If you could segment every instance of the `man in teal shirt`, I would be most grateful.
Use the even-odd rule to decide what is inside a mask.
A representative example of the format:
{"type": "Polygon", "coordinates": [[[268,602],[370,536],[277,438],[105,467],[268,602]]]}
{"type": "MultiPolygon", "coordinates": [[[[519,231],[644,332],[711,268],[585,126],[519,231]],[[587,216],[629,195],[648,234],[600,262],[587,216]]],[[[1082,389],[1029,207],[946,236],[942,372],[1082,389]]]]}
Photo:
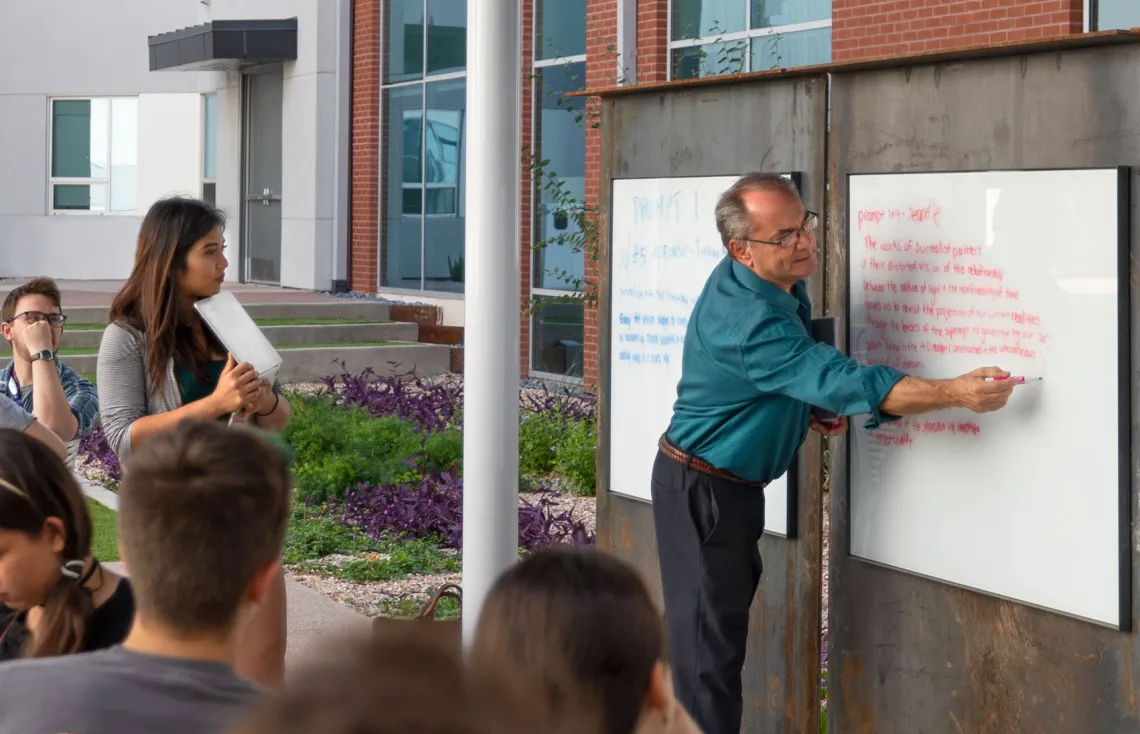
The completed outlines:
{"type": "Polygon", "coordinates": [[[763,569],[757,545],[764,527],[764,486],[787,472],[809,428],[829,437],[846,432],[847,416],[868,415],[867,428],[905,416],[958,406],[984,413],[1004,407],[1015,384],[1007,372],[990,366],[948,381],[913,378],[885,365],[864,366],[810,336],[811,304],[803,283],[817,268],[816,214],[805,210],[795,186],[781,175],[748,173],[723,194],[716,208],[716,222],[728,255],[711,273],[689,319],[672,422],[662,439],[652,476],[652,497],[673,669],[678,697],[705,734],[738,734],[742,714],[741,673],[746,650],[749,610],[763,569]],[[814,406],[842,416],[836,422],[822,423],[811,413],[814,406]]]}

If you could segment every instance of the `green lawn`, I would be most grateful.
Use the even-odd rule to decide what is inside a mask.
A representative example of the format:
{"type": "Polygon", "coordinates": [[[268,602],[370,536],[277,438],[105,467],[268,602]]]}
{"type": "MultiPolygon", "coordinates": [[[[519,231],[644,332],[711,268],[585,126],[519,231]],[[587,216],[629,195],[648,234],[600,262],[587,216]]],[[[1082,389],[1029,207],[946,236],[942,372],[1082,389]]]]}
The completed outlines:
{"type": "Polygon", "coordinates": [[[93,538],[93,554],[100,562],[114,562],[119,560],[117,541],[117,525],[116,512],[88,497],[87,502],[92,518],[94,531],[93,538]]]}
{"type": "MultiPolygon", "coordinates": [[[[308,344],[281,344],[274,347],[279,350],[350,347],[376,347],[405,344],[409,344],[414,342],[382,341],[362,341],[360,342],[320,342],[308,344]]],[[[98,347],[63,347],[58,351],[58,355],[63,357],[70,356],[90,356],[98,353],[98,347]]]]}
{"type": "MultiPolygon", "coordinates": [[[[263,327],[270,326],[297,326],[320,325],[344,325],[359,324],[388,323],[388,321],[375,319],[333,318],[270,318],[254,319],[256,324],[263,327]]],[[[67,331],[83,331],[100,330],[105,328],[106,324],[92,323],[67,324],[67,331]]]]}

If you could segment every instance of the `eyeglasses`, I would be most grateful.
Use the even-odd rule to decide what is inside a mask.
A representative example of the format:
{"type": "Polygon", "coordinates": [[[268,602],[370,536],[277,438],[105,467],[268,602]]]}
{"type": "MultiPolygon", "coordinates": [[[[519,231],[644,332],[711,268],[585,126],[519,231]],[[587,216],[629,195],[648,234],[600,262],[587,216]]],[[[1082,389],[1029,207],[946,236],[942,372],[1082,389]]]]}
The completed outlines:
{"type": "Polygon", "coordinates": [[[66,315],[58,313],[44,314],[46,313],[35,311],[30,311],[17,314],[10,320],[14,322],[22,317],[30,324],[37,323],[46,320],[52,328],[61,328],[67,319],[66,315]]]}
{"type": "Polygon", "coordinates": [[[741,238],[740,241],[752,243],[773,245],[785,248],[790,248],[797,244],[801,235],[813,234],[818,224],[818,214],[808,211],[802,224],[796,229],[784,235],[781,239],[774,241],[761,240],[745,238],[741,238]]]}

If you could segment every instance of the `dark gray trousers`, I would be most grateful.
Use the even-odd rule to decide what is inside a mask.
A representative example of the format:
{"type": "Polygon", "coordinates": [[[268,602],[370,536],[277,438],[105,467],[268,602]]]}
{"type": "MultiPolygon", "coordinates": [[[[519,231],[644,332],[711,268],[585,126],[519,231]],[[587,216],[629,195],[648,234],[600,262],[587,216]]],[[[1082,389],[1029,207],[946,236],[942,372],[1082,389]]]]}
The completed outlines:
{"type": "Polygon", "coordinates": [[[658,453],[652,473],[652,498],[672,667],[677,697],[705,734],[740,734],[742,712],[742,669],[746,653],[750,607],[763,570],[758,545],[764,526],[764,493],[760,488],[709,476],[658,453]]]}

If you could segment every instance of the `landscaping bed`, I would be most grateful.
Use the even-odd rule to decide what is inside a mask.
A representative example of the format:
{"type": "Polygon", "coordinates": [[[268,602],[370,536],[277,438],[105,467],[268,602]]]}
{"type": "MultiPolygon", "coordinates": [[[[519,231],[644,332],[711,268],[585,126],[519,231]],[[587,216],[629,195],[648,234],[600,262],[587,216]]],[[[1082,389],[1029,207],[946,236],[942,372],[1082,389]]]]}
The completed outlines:
{"type": "MultiPolygon", "coordinates": [[[[412,614],[440,584],[460,581],[462,565],[462,379],[454,374],[432,380],[386,378],[367,372],[331,376],[320,383],[287,386],[294,413],[283,437],[292,453],[296,495],[284,555],[287,570],[296,580],[370,616],[412,614]]],[[[520,389],[519,553],[559,543],[593,545],[596,525],[594,493],[596,437],[592,396],[530,386],[520,389]]],[[[79,470],[93,480],[115,489],[121,472],[118,463],[98,429],[81,447],[79,470]]],[[[458,611],[445,604],[439,609],[444,617],[458,611]]]]}

